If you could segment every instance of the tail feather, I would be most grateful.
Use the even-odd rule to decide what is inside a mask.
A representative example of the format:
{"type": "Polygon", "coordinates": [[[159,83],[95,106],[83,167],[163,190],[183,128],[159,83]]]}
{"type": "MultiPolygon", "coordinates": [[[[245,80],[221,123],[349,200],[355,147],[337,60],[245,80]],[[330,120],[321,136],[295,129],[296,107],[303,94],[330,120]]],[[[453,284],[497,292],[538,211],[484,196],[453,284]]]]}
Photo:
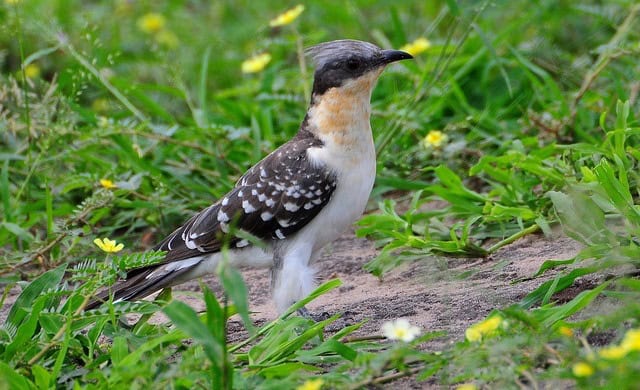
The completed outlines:
{"type": "Polygon", "coordinates": [[[189,271],[191,267],[187,267],[169,272],[159,274],[155,276],[151,275],[162,265],[156,265],[128,271],[126,278],[107,289],[100,292],[90,301],[85,310],[89,310],[97,308],[107,301],[112,297],[113,301],[125,301],[141,299],[151,294],[164,288],[170,287],[178,283],[182,275],[189,271]]]}

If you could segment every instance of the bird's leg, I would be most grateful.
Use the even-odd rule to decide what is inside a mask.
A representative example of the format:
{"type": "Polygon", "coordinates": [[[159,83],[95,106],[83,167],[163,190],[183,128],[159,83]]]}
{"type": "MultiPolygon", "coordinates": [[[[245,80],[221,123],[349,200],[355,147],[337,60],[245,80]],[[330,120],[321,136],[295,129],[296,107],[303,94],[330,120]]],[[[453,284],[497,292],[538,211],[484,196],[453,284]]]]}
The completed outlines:
{"type": "Polygon", "coordinates": [[[286,253],[282,253],[278,247],[274,252],[274,259],[272,271],[272,285],[274,300],[279,313],[283,313],[293,304],[308,295],[313,289],[315,285],[314,270],[308,265],[311,254],[311,247],[306,245],[299,245],[291,248],[287,248],[286,253]]]}

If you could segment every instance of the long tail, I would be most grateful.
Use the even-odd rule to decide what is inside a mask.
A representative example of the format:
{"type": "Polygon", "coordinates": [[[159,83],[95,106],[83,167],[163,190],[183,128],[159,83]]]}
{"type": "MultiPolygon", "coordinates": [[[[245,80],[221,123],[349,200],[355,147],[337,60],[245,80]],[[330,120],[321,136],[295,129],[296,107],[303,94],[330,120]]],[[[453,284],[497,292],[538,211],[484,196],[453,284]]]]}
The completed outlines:
{"type": "Polygon", "coordinates": [[[186,267],[165,272],[155,272],[166,266],[166,264],[159,264],[151,266],[135,269],[128,272],[126,278],[108,289],[104,290],[99,293],[90,301],[85,310],[90,310],[98,307],[109,300],[110,295],[114,301],[125,301],[141,299],[155,292],[167,287],[170,287],[181,282],[182,276],[191,270],[191,267],[186,267]]]}

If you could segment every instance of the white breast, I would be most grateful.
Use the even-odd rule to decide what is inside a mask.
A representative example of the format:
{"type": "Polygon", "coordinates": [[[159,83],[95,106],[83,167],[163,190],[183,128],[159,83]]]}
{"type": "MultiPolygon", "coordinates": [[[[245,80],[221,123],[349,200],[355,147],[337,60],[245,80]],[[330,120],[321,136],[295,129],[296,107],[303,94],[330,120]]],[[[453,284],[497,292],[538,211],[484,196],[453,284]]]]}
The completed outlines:
{"type": "Polygon", "coordinates": [[[360,136],[357,143],[352,143],[348,149],[333,144],[326,139],[323,147],[309,149],[308,153],[310,161],[331,169],[336,175],[337,186],[329,202],[307,227],[302,232],[307,238],[315,241],[314,252],[338,237],[362,215],[370,195],[375,180],[376,170],[375,149],[368,120],[358,132],[360,136]]]}
{"type": "Polygon", "coordinates": [[[330,201],[315,219],[318,222],[318,226],[323,225],[322,229],[316,232],[316,243],[314,246],[314,251],[319,249],[328,243],[336,239],[361,216],[364,211],[370,195],[375,179],[375,159],[367,159],[358,164],[353,166],[349,171],[345,171],[340,174],[338,178],[338,185],[330,201]]]}

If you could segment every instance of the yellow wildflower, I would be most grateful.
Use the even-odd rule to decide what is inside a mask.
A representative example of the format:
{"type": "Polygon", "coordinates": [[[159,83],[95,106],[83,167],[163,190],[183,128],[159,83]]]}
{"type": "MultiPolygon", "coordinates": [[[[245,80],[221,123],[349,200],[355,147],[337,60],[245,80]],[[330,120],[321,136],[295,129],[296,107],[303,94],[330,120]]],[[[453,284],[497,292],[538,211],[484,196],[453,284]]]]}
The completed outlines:
{"type": "Polygon", "coordinates": [[[324,382],[322,379],[318,378],[314,379],[311,379],[306,381],[301,385],[297,387],[297,390],[320,390],[324,382]]]}
{"type": "Polygon", "coordinates": [[[287,25],[293,22],[297,18],[298,18],[305,8],[304,5],[300,4],[290,9],[279,15],[273,19],[269,23],[270,27],[279,27],[287,25]]]}
{"type": "Polygon", "coordinates": [[[252,57],[246,60],[242,63],[241,68],[243,73],[256,73],[262,71],[271,60],[272,58],[269,53],[263,53],[252,57]]]}
{"type": "Polygon", "coordinates": [[[155,35],[155,40],[160,44],[169,48],[174,48],[178,46],[179,40],[175,33],[169,30],[162,30],[155,35]]]}
{"type": "Polygon", "coordinates": [[[477,386],[475,384],[471,383],[464,383],[466,384],[462,384],[456,387],[456,390],[477,390],[477,386]]]}
{"type": "Polygon", "coordinates": [[[468,341],[475,342],[481,340],[483,335],[480,331],[475,328],[471,327],[465,331],[465,336],[468,341]]]}
{"type": "Polygon", "coordinates": [[[36,78],[40,76],[40,69],[38,65],[34,63],[32,63],[26,66],[24,71],[27,78],[32,79],[36,78]]]}
{"type": "Polygon", "coordinates": [[[5,4],[10,5],[15,5],[19,3],[20,3],[21,0],[5,0],[5,4]]]}
{"type": "Polygon", "coordinates": [[[100,179],[100,184],[103,188],[108,189],[113,189],[117,187],[117,186],[112,180],[108,179],[100,179]]]}
{"type": "Polygon", "coordinates": [[[165,17],[163,15],[156,13],[147,13],[137,20],[137,24],[139,29],[144,32],[150,34],[158,33],[159,31],[163,30],[166,23],[165,17]]]}
{"type": "Polygon", "coordinates": [[[580,362],[573,365],[572,370],[573,374],[577,377],[587,377],[593,375],[595,371],[593,367],[589,364],[584,362],[580,362]]]}
{"type": "Polygon", "coordinates": [[[93,241],[95,245],[96,245],[102,250],[105,252],[110,253],[115,253],[120,251],[124,248],[124,244],[121,243],[117,245],[115,240],[111,240],[107,238],[101,239],[97,238],[93,241]]]}
{"type": "Polygon", "coordinates": [[[423,140],[423,143],[426,148],[439,148],[448,140],[448,136],[439,130],[431,130],[423,140]]]}
{"type": "Polygon", "coordinates": [[[391,340],[401,340],[405,342],[409,342],[415,339],[420,333],[420,328],[410,325],[409,321],[403,318],[400,318],[394,321],[385,322],[382,327],[382,332],[385,337],[391,340]]]}
{"type": "Polygon", "coordinates": [[[483,338],[492,334],[500,327],[503,322],[502,316],[496,315],[470,326],[466,331],[465,334],[466,339],[472,342],[479,341],[483,338]]]}
{"type": "Polygon", "coordinates": [[[625,356],[629,351],[621,346],[610,346],[602,349],[598,351],[598,355],[603,358],[610,360],[616,360],[621,358],[625,356]]]}
{"type": "Polygon", "coordinates": [[[570,328],[566,326],[561,326],[558,328],[558,332],[562,335],[566,337],[572,337],[574,334],[573,330],[570,328]]]}
{"type": "Polygon", "coordinates": [[[421,37],[401,47],[400,50],[404,51],[414,56],[415,56],[429,49],[431,45],[430,41],[423,37],[421,37]]]}
{"type": "Polygon", "coordinates": [[[110,107],[110,104],[108,99],[103,98],[99,98],[93,101],[91,106],[93,110],[94,111],[99,113],[108,111],[110,107]]]}
{"type": "Polygon", "coordinates": [[[621,347],[625,349],[627,352],[640,350],[640,329],[629,329],[625,335],[621,343],[621,347]]]}
{"type": "MultiPolygon", "coordinates": [[[[103,128],[105,128],[111,124],[111,121],[107,118],[103,116],[98,116],[97,118],[98,120],[97,125],[98,123],[98,127],[103,128]]],[[[105,186],[102,184],[102,180],[106,180],[107,179],[102,179],[101,181],[101,185],[105,186]]]]}

